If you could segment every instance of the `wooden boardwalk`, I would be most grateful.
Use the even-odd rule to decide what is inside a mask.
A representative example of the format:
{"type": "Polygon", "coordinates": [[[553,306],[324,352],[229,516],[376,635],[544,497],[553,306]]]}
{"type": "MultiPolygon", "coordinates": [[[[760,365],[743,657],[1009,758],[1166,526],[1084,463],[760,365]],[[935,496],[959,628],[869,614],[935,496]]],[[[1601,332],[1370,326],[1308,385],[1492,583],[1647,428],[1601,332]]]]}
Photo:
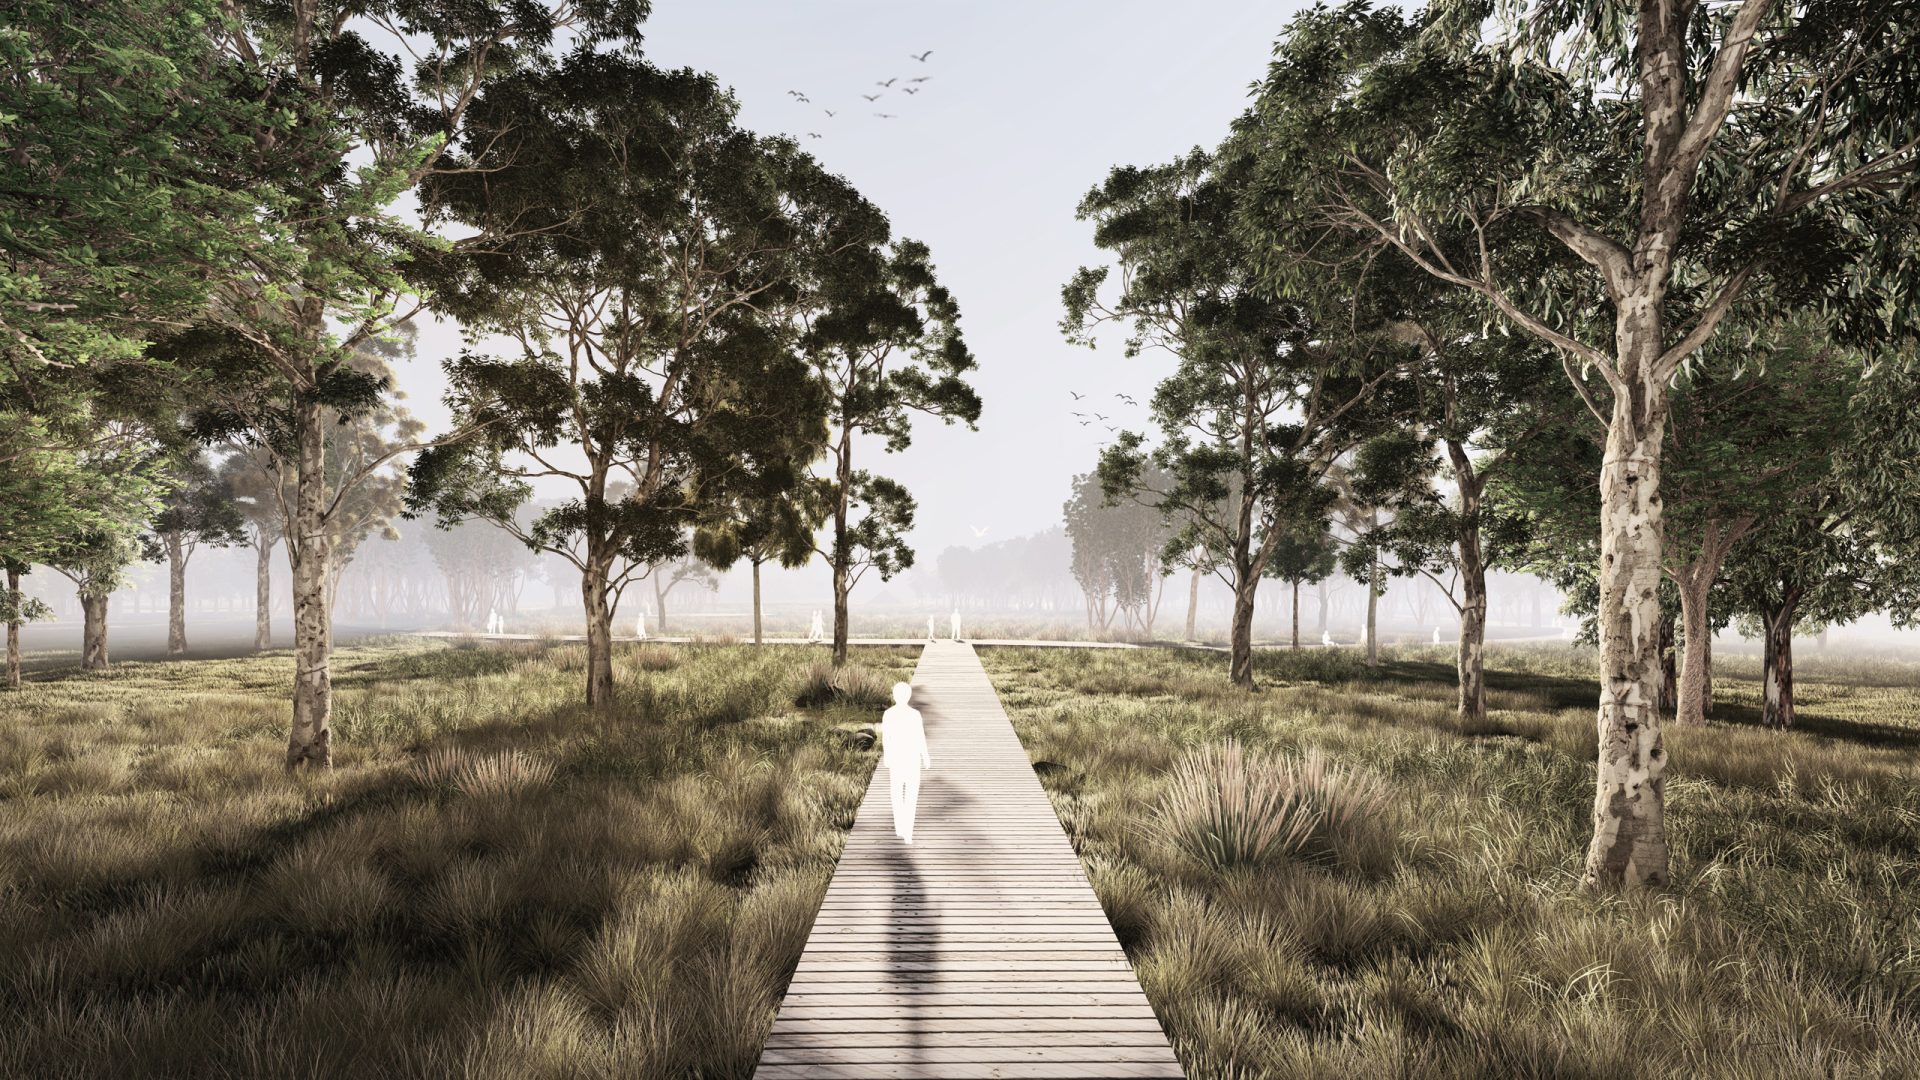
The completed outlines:
{"type": "Polygon", "coordinates": [[[938,642],[928,645],[916,668],[914,704],[924,715],[933,769],[923,777],[913,845],[894,836],[885,767],[877,768],[760,1061],[758,1080],[815,1078],[1174,1077],[1184,1076],[971,645],[938,642]]]}

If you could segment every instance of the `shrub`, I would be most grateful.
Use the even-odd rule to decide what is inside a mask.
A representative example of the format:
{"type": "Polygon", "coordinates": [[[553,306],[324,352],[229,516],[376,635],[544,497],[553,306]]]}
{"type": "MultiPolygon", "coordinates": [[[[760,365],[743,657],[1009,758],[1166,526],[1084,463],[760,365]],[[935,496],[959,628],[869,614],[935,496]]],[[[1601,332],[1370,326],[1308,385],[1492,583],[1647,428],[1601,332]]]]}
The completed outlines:
{"type": "Polygon", "coordinates": [[[892,703],[891,682],[866,668],[854,665],[837,668],[825,663],[817,663],[808,670],[794,696],[795,704],[805,708],[818,708],[835,703],[862,707],[885,708],[892,703]]]}
{"type": "Polygon", "coordinates": [[[1316,749],[1297,760],[1248,753],[1237,740],[1228,739],[1192,750],[1177,763],[1148,830],[1160,840],[1214,871],[1258,867],[1299,854],[1332,852],[1359,820],[1384,811],[1387,796],[1380,783],[1365,771],[1330,765],[1316,749]]]}

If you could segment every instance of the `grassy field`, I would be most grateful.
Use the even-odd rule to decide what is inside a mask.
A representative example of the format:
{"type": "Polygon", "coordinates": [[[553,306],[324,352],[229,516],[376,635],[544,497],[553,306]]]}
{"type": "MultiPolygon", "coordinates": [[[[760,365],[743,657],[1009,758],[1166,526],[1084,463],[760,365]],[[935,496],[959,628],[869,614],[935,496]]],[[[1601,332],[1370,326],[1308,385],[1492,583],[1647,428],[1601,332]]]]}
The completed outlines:
{"type": "Polygon", "coordinates": [[[390,640],[342,650],[337,657],[336,770],[321,777],[289,777],[281,770],[292,663],[286,653],[246,659],[121,665],[104,674],[40,673],[21,693],[0,693],[0,1077],[545,1078],[744,1076],[750,1072],[873,765],[873,753],[844,746],[846,730],[875,718],[887,680],[910,673],[916,651],[861,650],[872,676],[838,694],[808,684],[819,649],[643,646],[618,652],[619,707],[603,717],[582,709],[582,647],[445,647],[390,640]]]}
{"type": "Polygon", "coordinates": [[[1800,667],[1802,731],[1759,730],[1751,664],[1724,663],[1716,719],[1700,729],[1670,731],[1668,798],[1676,883],[1668,892],[1626,900],[1588,897],[1576,886],[1590,815],[1595,734],[1591,657],[1554,646],[1496,650],[1488,722],[1465,729],[1454,719],[1451,658],[1440,649],[1396,650],[1385,669],[1369,673],[1350,652],[1260,653],[1264,691],[1248,697],[1227,684],[1224,657],[1190,653],[983,649],[984,660],[1189,1073],[1193,1078],[1662,1077],[1920,1077],[1920,667],[1813,660],[1800,667]],[[1286,837],[1247,827],[1263,813],[1301,819],[1286,837]]]}

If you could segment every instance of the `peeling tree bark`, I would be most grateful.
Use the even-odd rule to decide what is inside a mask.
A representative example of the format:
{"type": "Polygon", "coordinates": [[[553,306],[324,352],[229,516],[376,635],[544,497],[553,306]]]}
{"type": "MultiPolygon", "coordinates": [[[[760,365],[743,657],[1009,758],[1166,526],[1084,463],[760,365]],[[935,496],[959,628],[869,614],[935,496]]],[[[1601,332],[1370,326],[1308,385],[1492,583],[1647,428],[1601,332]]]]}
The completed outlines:
{"type": "Polygon", "coordinates": [[[106,593],[84,592],[80,596],[83,619],[83,635],[82,666],[83,670],[101,670],[109,667],[108,637],[108,610],[110,595],[106,593]]]}
{"type": "Polygon", "coordinates": [[[831,664],[836,667],[846,665],[848,658],[849,620],[849,596],[851,585],[852,546],[848,533],[848,519],[852,477],[850,434],[843,432],[837,451],[836,472],[837,495],[834,508],[834,527],[831,557],[834,626],[831,664]]]}
{"type": "Polygon", "coordinates": [[[763,644],[762,603],[761,574],[761,563],[757,560],[752,562],[753,618],[753,640],[756,645],[763,644]]]}
{"type": "Polygon", "coordinates": [[[1191,573],[1189,587],[1189,602],[1185,625],[1185,640],[1191,641],[1196,640],[1197,603],[1199,598],[1200,570],[1196,566],[1191,573]]]}
{"type": "Polygon", "coordinates": [[[1252,626],[1255,610],[1257,578],[1246,574],[1236,585],[1234,599],[1230,640],[1230,679],[1234,685],[1249,689],[1254,687],[1252,668],[1252,626]]]}
{"type": "Polygon", "coordinates": [[[262,651],[272,649],[271,608],[271,556],[274,545],[263,530],[256,530],[254,541],[256,553],[255,610],[255,650],[262,651]]]}
{"type": "Polygon", "coordinates": [[[1681,596],[1683,645],[1678,701],[1674,711],[1678,723],[1701,723],[1711,704],[1710,650],[1711,628],[1709,601],[1711,590],[1734,544],[1749,533],[1757,522],[1750,516],[1728,521],[1709,520],[1703,528],[1699,545],[1692,560],[1671,572],[1681,596]]]}
{"type": "Polygon", "coordinates": [[[295,513],[289,547],[292,565],[296,673],[293,700],[293,718],[286,758],[287,769],[331,768],[331,615],[328,602],[331,548],[327,517],[328,497],[325,469],[325,429],[321,403],[304,394],[294,410],[298,448],[298,462],[295,513]]]}
{"type": "Polygon", "coordinates": [[[1663,615],[1660,630],[1660,647],[1662,662],[1662,683],[1660,699],[1660,709],[1664,715],[1670,715],[1676,710],[1679,700],[1679,684],[1676,660],[1676,647],[1675,618],[1671,615],[1663,615]]]}
{"type": "Polygon", "coordinates": [[[1485,683],[1485,633],[1488,609],[1487,568],[1480,527],[1484,481],[1476,472],[1465,443],[1455,439],[1445,440],[1456,484],[1458,504],[1454,559],[1462,587],[1457,665],[1458,717],[1463,722],[1482,721],[1486,716],[1485,683]]]}
{"type": "Polygon", "coordinates": [[[590,546],[582,576],[582,593],[587,632],[586,698],[589,708],[599,710],[610,708],[614,698],[614,681],[612,667],[612,615],[608,574],[611,561],[597,542],[589,538],[590,546]]]}
{"type": "Polygon", "coordinates": [[[1370,562],[1366,610],[1365,636],[1366,640],[1366,663],[1370,666],[1379,666],[1377,630],[1377,612],[1379,595],[1378,582],[1378,562],[1376,558],[1370,562]]]}
{"type": "Polygon", "coordinates": [[[168,533],[165,538],[169,569],[169,610],[168,651],[170,655],[180,655],[187,651],[185,628],[185,574],[187,563],[187,555],[179,533],[168,533]]]}
{"type": "Polygon", "coordinates": [[[1658,706],[1662,678],[1659,650],[1662,512],[1659,494],[1662,431],[1666,416],[1666,387],[1651,362],[1659,355],[1659,297],[1638,296],[1620,299],[1617,335],[1624,355],[1644,361],[1616,390],[1600,482],[1602,535],[1599,577],[1600,696],[1593,837],[1586,857],[1585,880],[1588,886],[1608,890],[1666,883],[1670,858],[1664,830],[1664,771],[1667,761],[1658,706]]]}
{"type": "MultiPolygon", "coordinates": [[[[6,666],[5,685],[10,689],[18,689],[21,684],[21,621],[17,618],[8,620],[6,635],[6,666]]],[[[7,588],[17,606],[20,600],[20,574],[17,566],[9,565],[6,571],[7,588]]]]}
{"type": "Polygon", "coordinates": [[[1792,632],[1803,590],[1797,586],[1786,588],[1779,606],[1762,612],[1763,630],[1763,671],[1762,722],[1764,726],[1783,729],[1793,727],[1795,720],[1792,643],[1792,632]]]}

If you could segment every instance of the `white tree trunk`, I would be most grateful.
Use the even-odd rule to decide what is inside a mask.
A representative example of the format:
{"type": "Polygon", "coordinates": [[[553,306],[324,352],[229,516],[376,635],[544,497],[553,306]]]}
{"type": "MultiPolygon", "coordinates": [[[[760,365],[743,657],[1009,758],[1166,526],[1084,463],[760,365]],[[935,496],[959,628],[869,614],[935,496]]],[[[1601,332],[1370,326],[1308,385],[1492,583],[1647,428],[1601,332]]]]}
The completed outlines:
{"type": "Polygon", "coordinates": [[[296,671],[293,702],[293,717],[286,758],[288,769],[331,768],[331,615],[329,604],[331,545],[327,517],[328,493],[325,472],[325,430],[321,404],[309,401],[297,406],[296,417],[298,448],[297,488],[291,549],[296,671]]]}
{"type": "Polygon", "coordinates": [[[1601,544],[1599,572],[1600,701],[1597,720],[1598,750],[1592,836],[1584,872],[1587,885],[1606,890],[1666,883],[1670,859],[1664,829],[1664,771],[1667,763],[1658,705],[1662,676],[1659,650],[1662,514],[1659,490],[1662,433],[1666,416],[1666,384],[1650,370],[1659,351],[1657,299],[1631,297],[1620,300],[1619,333],[1622,356],[1643,356],[1643,364],[1630,370],[1615,398],[1600,480],[1601,544]]]}

